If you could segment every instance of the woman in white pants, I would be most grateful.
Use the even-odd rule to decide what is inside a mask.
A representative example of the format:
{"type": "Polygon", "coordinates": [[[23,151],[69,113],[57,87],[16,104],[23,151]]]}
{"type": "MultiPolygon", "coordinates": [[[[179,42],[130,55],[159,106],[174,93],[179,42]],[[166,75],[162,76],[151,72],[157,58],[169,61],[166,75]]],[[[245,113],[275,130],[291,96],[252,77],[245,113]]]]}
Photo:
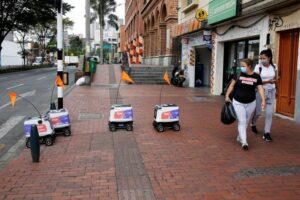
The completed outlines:
{"type": "MultiPolygon", "coordinates": [[[[265,117],[265,123],[263,139],[268,142],[270,142],[273,140],[270,133],[271,131],[272,119],[273,115],[274,105],[276,93],[275,83],[277,79],[278,76],[276,66],[272,61],[272,50],[268,49],[266,50],[261,51],[260,56],[260,62],[255,68],[254,72],[260,75],[262,79],[263,86],[265,93],[266,102],[265,117]]],[[[257,106],[254,115],[253,115],[251,127],[252,127],[252,132],[256,134],[258,133],[256,126],[257,121],[262,112],[261,107],[257,106]]],[[[261,98],[257,95],[257,99],[256,100],[258,104],[261,100],[261,98]]]]}
{"type": "Polygon", "coordinates": [[[248,149],[247,136],[246,130],[250,120],[256,107],[256,89],[257,87],[262,100],[261,107],[264,108],[265,106],[264,90],[262,86],[262,81],[260,76],[253,71],[253,61],[250,59],[245,59],[240,63],[241,67],[241,75],[235,75],[226,93],[225,98],[226,101],[231,101],[229,95],[234,91],[233,98],[233,105],[237,116],[238,126],[238,132],[237,141],[241,143],[243,149],[246,150],[248,149]]]}

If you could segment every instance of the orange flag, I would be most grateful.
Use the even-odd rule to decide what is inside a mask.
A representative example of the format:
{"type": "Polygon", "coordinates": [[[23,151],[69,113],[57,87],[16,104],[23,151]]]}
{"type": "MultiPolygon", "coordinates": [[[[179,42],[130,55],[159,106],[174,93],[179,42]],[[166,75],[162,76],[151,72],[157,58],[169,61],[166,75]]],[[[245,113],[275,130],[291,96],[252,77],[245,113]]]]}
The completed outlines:
{"type": "Polygon", "coordinates": [[[17,95],[15,92],[14,92],[8,92],[8,95],[10,98],[13,109],[16,101],[17,95]]]}
{"type": "Polygon", "coordinates": [[[166,71],[163,78],[164,78],[165,81],[170,85],[171,85],[168,74],[168,72],[166,71]]]}
{"type": "Polygon", "coordinates": [[[56,80],[55,81],[56,84],[61,87],[64,88],[64,84],[60,77],[61,76],[57,76],[56,80]]]}
{"type": "Polygon", "coordinates": [[[127,81],[131,83],[135,83],[134,82],[130,77],[125,71],[122,71],[121,78],[121,80],[127,81]]]}

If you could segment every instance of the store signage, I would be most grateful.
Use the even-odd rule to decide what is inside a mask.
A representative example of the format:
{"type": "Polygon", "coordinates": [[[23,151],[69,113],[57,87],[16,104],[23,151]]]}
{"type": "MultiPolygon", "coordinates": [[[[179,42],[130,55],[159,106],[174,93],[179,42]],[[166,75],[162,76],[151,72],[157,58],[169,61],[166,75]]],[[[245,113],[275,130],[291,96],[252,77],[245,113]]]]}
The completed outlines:
{"type": "Polygon", "coordinates": [[[237,12],[238,0],[211,0],[209,4],[209,9],[208,24],[214,24],[221,21],[237,16],[237,12]]]}
{"type": "Polygon", "coordinates": [[[207,18],[208,15],[206,10],[199,8],[201,9],[197,9],[195,17],[199,22],[200,22],[208,19],[207,18]]]}

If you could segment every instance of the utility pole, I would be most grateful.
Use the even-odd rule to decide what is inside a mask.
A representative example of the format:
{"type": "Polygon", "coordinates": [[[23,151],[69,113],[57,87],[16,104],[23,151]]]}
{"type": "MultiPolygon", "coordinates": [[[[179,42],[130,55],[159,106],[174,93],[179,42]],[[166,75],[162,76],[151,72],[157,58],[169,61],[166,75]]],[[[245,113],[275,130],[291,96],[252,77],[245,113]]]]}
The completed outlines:
{"type": "MultiPolygon", "coordinates": [[[[57,6],[57,76],[60,76],[61,80],[63,80],[63,28],[62,5],[62,0],[58,0],[57,2],[56,0],[57,6]]],[[[60,86],[58,86],[58,92],[57,90],[58,98],[58,109],[62,109],[63,107],[63,88],[60,86]]]]}
{"type": "Polygon", "coordinates": [[[89,58],[91,49],[90,44],[90,0],[86,0],[86,12],[85,16],[86,20],[86,54],[85,54],[86,56],[87,58],[88,56],[89,58]]]}

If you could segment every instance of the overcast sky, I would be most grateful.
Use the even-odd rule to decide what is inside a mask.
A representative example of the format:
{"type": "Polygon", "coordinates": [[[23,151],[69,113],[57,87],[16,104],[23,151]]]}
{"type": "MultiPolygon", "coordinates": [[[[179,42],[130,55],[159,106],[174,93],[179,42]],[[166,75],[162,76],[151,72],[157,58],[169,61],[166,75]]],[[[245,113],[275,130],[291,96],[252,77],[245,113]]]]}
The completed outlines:
{"type": "MultiPolygon", "coordinates": [[[[62,0],[72,5],[74,7],[68,14],[67,12],[67,17],[69,17],[74,23],[73,29],[68,31],[71,34],[83,34],[84,38],[85,36],[85,16],[84,18],[85,12],[85,0],[62,0]]],[[[123,4],[119,6],[118,6],[116,10],[117,15],[121,18],[125,19],[125,0],[116,0],[117,4],[123,4]]]]}

